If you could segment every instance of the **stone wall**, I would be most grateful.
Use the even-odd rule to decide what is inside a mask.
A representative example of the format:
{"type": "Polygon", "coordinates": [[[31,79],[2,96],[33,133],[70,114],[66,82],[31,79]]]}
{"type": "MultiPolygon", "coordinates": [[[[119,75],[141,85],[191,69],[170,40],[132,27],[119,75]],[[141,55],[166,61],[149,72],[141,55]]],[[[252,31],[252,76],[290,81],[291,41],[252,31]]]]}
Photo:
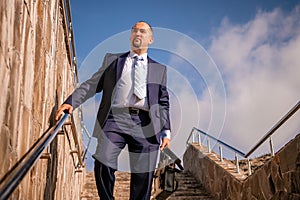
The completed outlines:
{"type": "MultiPolygon", "coordinates": [[[[54,124],[54,116],[57,106],[61,104],[66,97],[74,88],[74,73],[68,55],[68,44],[64,27],[64,0],[0,0],[0,76],[1,84],[0,107],[0,159],[0,178],[4,176],[7,172],[24,154],[45,131],[54,124]]],[[[68,130],[69,137],[60,134],[47,150],[51,155],[50,159],[40,159],[12,195],[11,199],[79,199],[83,174],[74,171],[77,160],[76,156],[72,157],[68,151],[74,147],[74,142],[70,130],[68,130]]]]}
{"type": "Polygon", "coordinates": [[[204,185],[209,192],[217,199],[223,200],[225,199],[230,200],[249,199],[253,200],[268,199],[286,199],[293,200],[300,199],[300,133],[284,147],[271,159],[258,169],[249,177],[237,177],[230,173],[226,168],[222,167],[209,156],[191,144],[186,151],[183,158],[185,169],[193,174],[198,181],[204,185]]]}

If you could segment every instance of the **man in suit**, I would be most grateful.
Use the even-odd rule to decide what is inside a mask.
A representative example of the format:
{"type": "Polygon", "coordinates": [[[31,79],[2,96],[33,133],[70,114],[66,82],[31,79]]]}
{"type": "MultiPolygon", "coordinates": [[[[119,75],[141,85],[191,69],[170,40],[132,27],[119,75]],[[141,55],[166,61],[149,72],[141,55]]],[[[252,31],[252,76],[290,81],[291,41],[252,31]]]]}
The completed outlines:
{"type": "Polygon", "coordinates": [[[153,174],[155,169],[158,151],[170,146],[169,96],[166,85],[166,66],[158,63],[150,58],[147,54],[148,47],[153,41],[153,31],[151,26],[144,21],[139,21],[132,28],[130,38],[131,49],[129,52],[117,54],[106,54],[102,66],[91,78],[81,84],[66,100],[59,108],[56,115],[57,120],[64,111],[70,113],[81,104],[97,93],[102,92],[102,97],[93,133],[93,136],[97,138],[98,144],[94,155],[95,161],[95,167],[94,169],[98,193],[101,200],[114,199],[113,194],[114,183],[115,179],[114,174],[118,167],[117,163],[118,157],[122,149],[127,145],[129,153],[131,174],[130,195],[130,200],[143,200],[150,199],[153,174]]]}

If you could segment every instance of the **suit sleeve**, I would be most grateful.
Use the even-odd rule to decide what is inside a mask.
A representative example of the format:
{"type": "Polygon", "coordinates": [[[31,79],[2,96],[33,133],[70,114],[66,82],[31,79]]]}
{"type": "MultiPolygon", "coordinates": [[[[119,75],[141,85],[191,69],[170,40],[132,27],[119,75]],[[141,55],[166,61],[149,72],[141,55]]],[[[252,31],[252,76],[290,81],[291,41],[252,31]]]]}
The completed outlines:
{"type": "Polygon", "coordinates": [[[169,102],[169,95],[168,93],[166,83],[167,85],[167,71],[165,66],[163,74],[162,83],[160,86],[159,104],[160,106],[161,126],[163,131],[170,130],[171,130],[169,112],[169,107],[170,109],[169,102]]]}
{"type": "Polygon", "coordinates": [[[84,82],[76,89],[74,91],[65,101],[64,104],[68,104],[72,105],[74,109],[78,107],[88,99],[95,95],[97,93],[101,92],[103,88],[103,75],[108,65],[107,61],[109,56],[107,53],[103,61],[102,65],[96,73],[92,75],[89,79],[84,82]]]}

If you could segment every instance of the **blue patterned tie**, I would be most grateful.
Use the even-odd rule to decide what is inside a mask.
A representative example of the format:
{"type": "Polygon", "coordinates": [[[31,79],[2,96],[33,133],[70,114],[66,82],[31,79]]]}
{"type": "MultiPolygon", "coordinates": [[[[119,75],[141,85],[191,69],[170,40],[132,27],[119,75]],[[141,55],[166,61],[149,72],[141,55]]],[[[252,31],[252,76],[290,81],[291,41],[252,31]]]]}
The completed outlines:
{"type": "Polygon", "coordinates": [[[141,57],[135,56],[134,59],[134,94],[140,99],[142,99],[146,97],[146,83],[147,73],[146,66],[142,64],[143,58],[141,57]]]}

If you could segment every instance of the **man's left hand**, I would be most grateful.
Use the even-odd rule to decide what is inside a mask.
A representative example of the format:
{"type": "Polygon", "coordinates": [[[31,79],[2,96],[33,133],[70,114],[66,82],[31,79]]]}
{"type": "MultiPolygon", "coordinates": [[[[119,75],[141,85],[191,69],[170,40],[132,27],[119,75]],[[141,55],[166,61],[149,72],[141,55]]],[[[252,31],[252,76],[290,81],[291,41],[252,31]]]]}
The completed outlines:
{"type": "Polygon", "coordinates": [[[163,138],[162,141],[162,143],[160,147],[160,150],[162,150],[166,147],[170,148],[170,139],[168,138],[163,138]]]}

